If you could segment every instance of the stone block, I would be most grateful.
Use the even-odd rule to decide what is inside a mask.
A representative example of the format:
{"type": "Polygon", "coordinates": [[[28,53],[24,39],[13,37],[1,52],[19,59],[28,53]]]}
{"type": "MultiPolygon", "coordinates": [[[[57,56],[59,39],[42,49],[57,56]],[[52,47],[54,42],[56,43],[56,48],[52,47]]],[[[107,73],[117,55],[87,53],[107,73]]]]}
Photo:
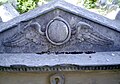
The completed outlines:
{"type": "Polygon", "coordinates": [[[2,5],[1,4],[0,9],[1,13],[0,14],[1,17],[3,22],[6,22],[18,16],[19,16],[19,14],[16,10],[10,3],[7,3],[2,5]]]}

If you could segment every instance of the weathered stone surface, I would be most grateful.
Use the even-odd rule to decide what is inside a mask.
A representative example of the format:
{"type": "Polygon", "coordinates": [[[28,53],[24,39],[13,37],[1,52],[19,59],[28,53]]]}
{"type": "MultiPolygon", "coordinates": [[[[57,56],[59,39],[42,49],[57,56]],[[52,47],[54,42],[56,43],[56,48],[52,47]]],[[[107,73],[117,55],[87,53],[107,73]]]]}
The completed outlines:
{"type": "Polygon", "coordinates": [[[49,25],[48,33],[49,35],[48,36],[49,38],[57,43],[63,41],[67,38],[68,33],[68,29],[66,25],[62,22],[56,21],[55,21],[49,25]],[[56,36],[55,37],[55,35],[56,35],[56,36]]]}
{"type": "Polygon", "coordinates": [[[120,43],[119,45],[120,35],[119,30],[120,24],[116,21],[111,20],[99,15],[90,12],[65,2],[62,0],[57,1],[55,0],[46,5],[44,5],[29,12],[21,15],[20,16],[0,25],[0,48],[1,46],[0,51],[2,53],[12,53],[19,52],[25,53],[27,52],[32,53],[53,52],[86,52],[111,51],[119,51],[120,49],[120,43]],[[55,25],[60,24],[57,26],[55,25]],[[53,27],[56,26],[55,28],[53,27]],[[55,29],[57,28],[58,30],[55,29]]]}
{"type": "Polygon", "coordinates": [[[2,22],[2,18],[0,16],[0,24],[2,22]]]}
{"type": "Polygon", "coordinates": [[[115,19],[119,21],[120,21],[120,9],[119,12],[117,14],[115,19]]]}
{"type": "Polygon", "coordinates": [[[2,4],[4,5],[0,6],[0,11],[1,11],[0,15],[2,19],[3,22],[6,22],[18,16],[19,16],[19,14],[16,10],[10,3],[5,3],[7,4],[2,4]]]}
{"type": "MultiPolygon", "coordinates": [[[[68,72],[70,73],[66,72],[59,72],[58,73],[59,74],[64,75],[65,79],[65,83],[63,84],[119,84],[120,82],[120,71],[97,71],[93,70],[95,71],[84,71],[68,72]]],[[[53,73],[55,72],[43,73],[38,72],[36,73],[29,73],[31,72],[27,73],[11,73],[5,72],[7,73],[0,73],[0,84],[51,84],[50,81],[50,77],[55,74],[57,72],[53,73]]]]}
{"type": "Polygon", "coordinates": [[[50,84],[56,84],[56,83],[60,84],[64,84],[65,83],[65,79],[64,75],[60,74],[55,74],[51,76],[50,79],[50,84]]]}
{"type": "Polygon", "coordinates": [[[119,65],[120,63],[120,52],[96,52],[98,53],[88,54],[73,54],[75,55],[71,54],[0,54],[0,66],[4,66],[17,65],[17,64],[19,65],[34,66],[38,66],[36,67],[43,66],[47,66],[45,65],[50,66],[60,65],[64,64],[62,65],[68,64],[68,65],[70,64],[82,66],[87,66],[87,65],[91,66],[100,65],[119,65]]]}
{"type": "Polygon", "coordinates": [[[57,17],[55,18],[48,23],[46,30],[46,35],[49,41],[54,44],[56,45],[60,45],[66,42],[70,39],[71,34],[71,30],[69,24],[63,19],[59,17],[57,17]]]}
{"type": "Polygon", "coordinates": [[[24,14],[5,23],[0,23],[0,62],[0,84],[14,84],[18,83],[27,84],[80,84],[118,84],[120,79],[120,72],[119,74],[120,64],[120,26],[119,22],[110,20],[104,17],[90,12],[65,2],[62,0],[54,0],[48,4],[29,12],[24,14]],[[11,73],[7,72],[17,72],[17,74],[11,73]],[[28,73],[21,73],[23,72],[30,72],[28,73]],[[38,72],[37,74],[32,72],[38,72]],[[40,73],[44,71],[46,73],[40,73]]]}

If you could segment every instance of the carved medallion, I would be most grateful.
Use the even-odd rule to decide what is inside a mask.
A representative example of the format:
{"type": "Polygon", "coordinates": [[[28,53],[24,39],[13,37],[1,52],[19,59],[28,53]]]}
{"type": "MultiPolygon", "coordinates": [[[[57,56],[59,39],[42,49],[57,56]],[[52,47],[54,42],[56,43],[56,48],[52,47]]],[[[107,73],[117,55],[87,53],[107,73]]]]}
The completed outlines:
{"type": "Polygon", "coordinates": [[[71,34],[71,30],[69,25],[65,20],[60,17],[57,17],[55,18],[48,23],[46,30],[46,33],[45,31],[47,39],[53,44],[58,45],[64,44],[66,42],[70,39],[71,34]]]}

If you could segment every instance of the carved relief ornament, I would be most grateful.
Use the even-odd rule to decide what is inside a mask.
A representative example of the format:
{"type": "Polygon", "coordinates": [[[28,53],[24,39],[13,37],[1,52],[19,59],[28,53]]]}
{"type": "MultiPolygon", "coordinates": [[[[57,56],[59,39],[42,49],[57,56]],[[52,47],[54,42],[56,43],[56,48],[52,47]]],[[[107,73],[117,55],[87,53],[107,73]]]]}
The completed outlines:
{"type": "MultiPolygon", "coordinates": [[[[72,33],[70,26],[63,18],[59,17],[56,17],[50,21],[47,25],[44,33],[41,29],[41,25],[37,22],[32,23],[24,27],[23,31],[21,31],[18,33],[17,33],[8,39],[3,42],[3,45],[6,46],[20,46],[26,43],[33,42],[37,44],[42,43],[44,43],[44,41],[41,41],[46,38],[45,37],[46,35],[47,40],[54,45],[61,45],[67,42],[68,42],[71,37],[71,31],[72,33]],[[43,39],[42,38],[41,40],[41,35],[42,37],[43,39]]],[[[92,26],[84,22],[79,22],[78,24],[77,22],[76,29],[76,34],[75,32],[76,39],[73,40],[78,40],[80,44],[82,42],[87,42],[92,44],[95,45],[101,45],[99,46],[108,45],[113,45],[113,41],[108,38],[105,37],[98,32],[94,29],[93,28],[92,26]]]]}
{"type": "Polygon", "coordinates": [[[3,41],[3,45],[9,47],[18,47],[23,46],[29,43],[30,42],[32,42],[36,44],[40,44],[39,40],[37,39],[40,39],[39,34],[42,33],[41,30],[41,25],[40,27],[39,23],[36,22],[32,23],[31,23],[27,25],[23,28],[24,29],[16,33],[12,36],[3,41]]]}
{"type": "Polygon", "coordinates": [[[77,33],[77,37],[76,37],[78,41],[79,39],[79,42],[86,42],[96,45],[113,45],[114,42],[108,38],[104,36],[98,32],[94,29],[93,28],[92,26],[84,22],[79,22],[76,26],[77,31],[76,35],[77,33]]]}
{"type": "Polygon", "coordinates": [[[46,36],[47,38],[52,44],[59,45],[63,44],[69,40],[71,36],[71,29],[69,25],[65,20],[60,17],[57,17],[55,18],[48,23],[46,30],[46,36]]]}

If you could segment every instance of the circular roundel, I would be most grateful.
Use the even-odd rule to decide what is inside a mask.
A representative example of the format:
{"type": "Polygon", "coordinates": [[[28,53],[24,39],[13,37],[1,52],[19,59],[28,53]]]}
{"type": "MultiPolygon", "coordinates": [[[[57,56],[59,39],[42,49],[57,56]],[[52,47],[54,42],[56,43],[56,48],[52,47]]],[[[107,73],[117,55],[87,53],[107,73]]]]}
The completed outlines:
{"type": "Polygon", "coordinates": [[[55,18],[48,23],[46,30],[46,36],[49,41],[53,44],[58,45],[60,45],[66,42],[70,39],[71,34],[71,30],[69,24],[63,19],[59,17],[57,17],[55,18]]]}

